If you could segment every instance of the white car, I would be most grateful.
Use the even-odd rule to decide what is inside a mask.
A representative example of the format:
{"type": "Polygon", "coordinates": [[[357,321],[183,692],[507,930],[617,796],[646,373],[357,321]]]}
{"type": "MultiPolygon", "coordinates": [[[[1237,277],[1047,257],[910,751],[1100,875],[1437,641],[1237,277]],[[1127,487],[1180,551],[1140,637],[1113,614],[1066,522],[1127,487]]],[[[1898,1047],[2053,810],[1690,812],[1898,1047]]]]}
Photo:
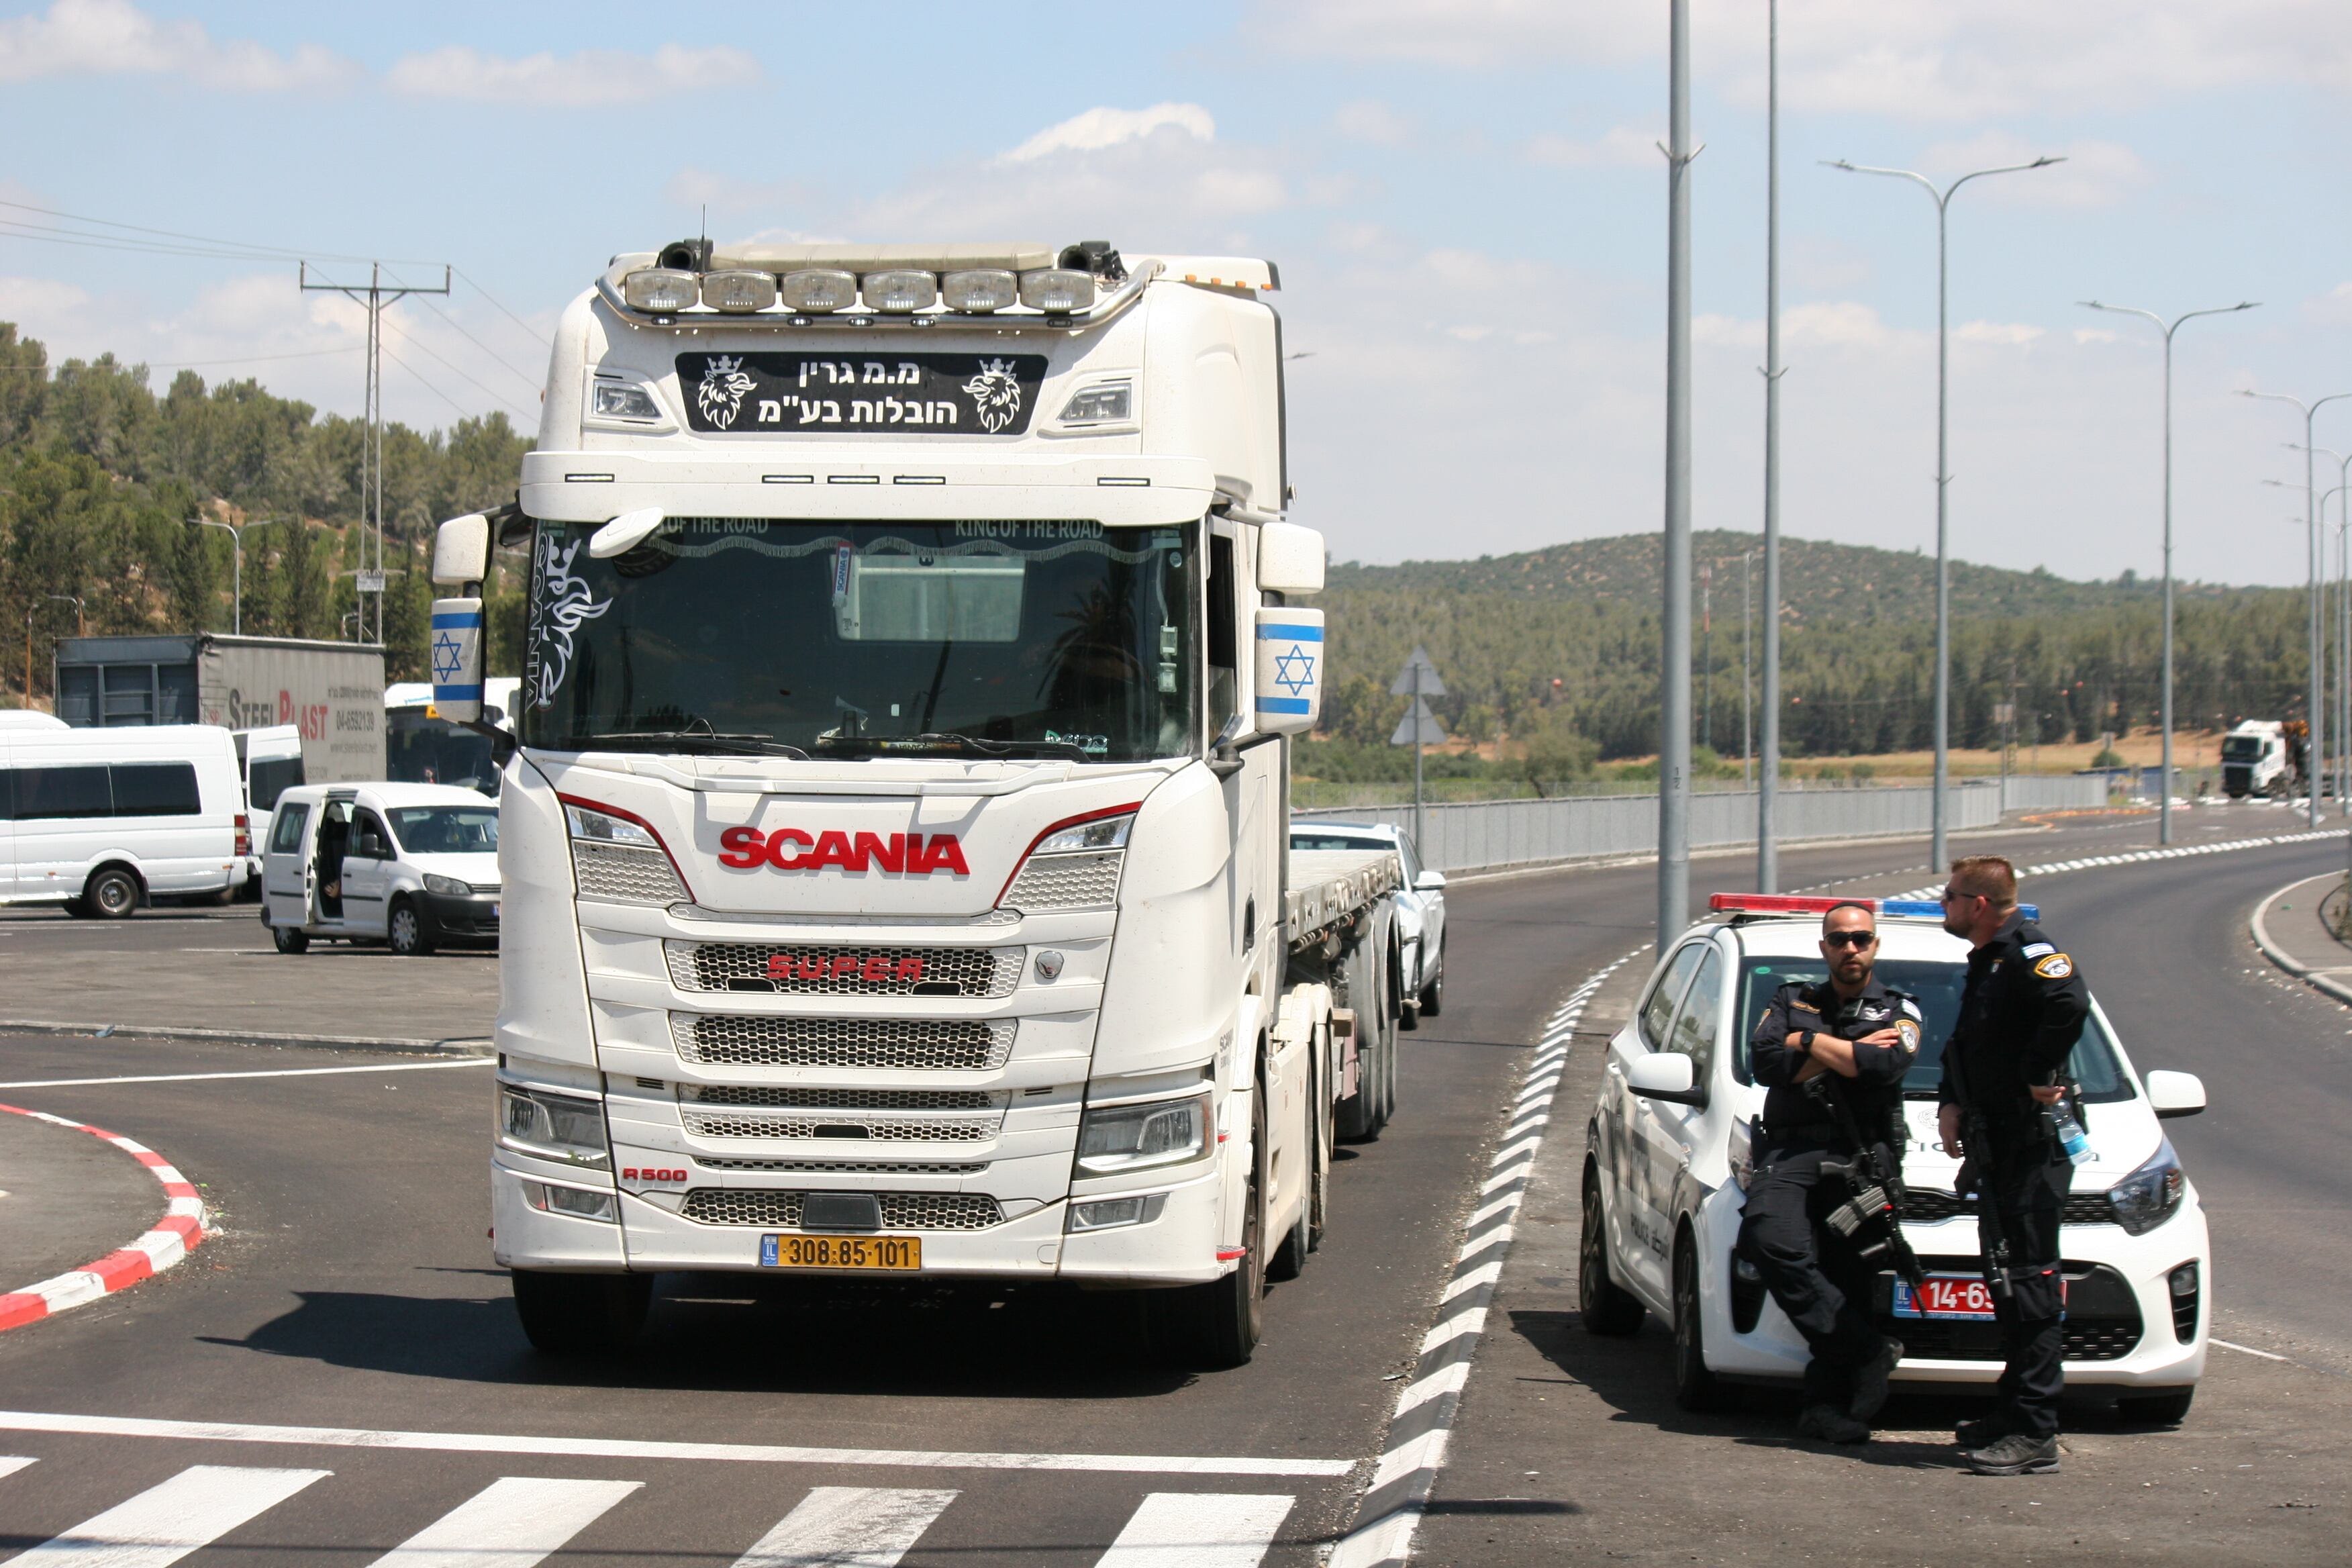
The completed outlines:
{"type": "Polygon", "coordinates": [[[1399,973],[1403,977],[1400,1026],[1415,1029],[1420,1016],[1438,1016],[1443,1002],[1445,933],[1444,874],[1423,867],[1410,834],[1387,825],[1293,823],[1289,847],[1297,850],[1384,848],[1398,853],[1402,865],[1403,887],[1395,895],[1400,951],[1399,973]]]}
{"type": "MultiPolygon", "coordinates": [[[[1747,1036],[1781,983],[1825,977],[1818,946],[1820,917],[1836,900],[1717,894],[1714,917],[1685,931],[1651,974],[1631,1020],[1613,1038],[1587,1139],[1579,1300],[1586,1327],[1598,1333],[1629,1334],[1654,1310],[1673,1329],[1675,1396],[1688,1409],[1718,1404],[1727,1383],[1799,1380],[1810,1353],[1750,1265],[1732,1254],[1745,1204],[1750,1118],[1760,1112],[1765,1091],[1748,1079],[1747,1036]]],[[[2093,1158],[2076,1167],[2062,1216],[2062,1259],[2066,1283],[2065,1377],[2070,1386],[2112,1390],[2127,1418],[2176,1422],[2186,1416],[2205,1363],[2212,1279],[2206,1216],[2159,1122],[2203,1110],[2204,1088],[2192,1073],[2135,1070],[2095,999],[2071,1065],[2083,1091],[2093,1158]]],[[[1879,911],[1878,980],[1916,996],[1927,1016],[1926,1042],[1906,1080],[1906,1235],[1930,1279],[1923,1299],[1882,1270],[1874,1304],[1879,1328],[1905,1343],[1897,1384],[1992,1385],[2003,1359],[1979,1261],[1975,1206],[1952,1193],[1958,1163],[1938,1147],[1936,1097],[1941,1056],[1964,986],[1967,944],[1943,931],[1937,905],[1863,900],[1879,911]]]]}
{"type": "Polygon", "coordinates": [[[383,783],[292,787],[278,797],[265,856],[262,919],[280,952],[301,953],[313,940],[376,941],[403,955],[427,953],[444,941],[498,937],[502,889],[498,857],[499,805],[469,788],[438,784],[383,783]]]}

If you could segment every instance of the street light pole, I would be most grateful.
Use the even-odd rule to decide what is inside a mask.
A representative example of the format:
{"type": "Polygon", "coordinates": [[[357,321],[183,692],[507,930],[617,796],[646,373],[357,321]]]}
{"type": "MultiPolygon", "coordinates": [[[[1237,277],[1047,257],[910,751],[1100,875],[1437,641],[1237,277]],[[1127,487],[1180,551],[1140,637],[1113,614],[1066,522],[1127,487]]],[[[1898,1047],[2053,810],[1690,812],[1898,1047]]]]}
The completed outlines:
{"type": "Polygon", "coordinates": [[[241,595],[242,532],[247,530],[271,525],[277,520],[257,520],[236,525],[201,517],[187,520],[193,523],[221,529],[231,533],[233,543],[233,635],[241,635],[241,595]]]}
{"type": "Polygon", "coordinates": [[[1780,650],[1779,612],[1780,601],[1779,402],[1781,366],[1780,352],[1778,77],[1777,63],[1777,0],[1771,0],[1768,7],[1768,174],[1766,334],[1763,529],[1763,600],[1760,772],[1758,776],[1758,890],[1768,894],[1779,892],[1776,813],[1780,747],[1780,650]]]}
{"type": "MultiPolygon", "coordinates": [[[[2336,637],[2336,692],[2331,710],[2336,729],[2336,773],[2339,816],[2352,816],[2352,563],[2339,556],[2336,626],[2330,635],[2336,637]]],[[[2329,448],[2313,447],[2310,451],[2339,461],[2339,486],[2318,495],[2315,513],[2323,531],[2326,500],[2352,487],[2352,453],[2340,454],[2329,448]]],[[[2339,533],[2352,522],[2344,510],[2352,501],[2339,502],[2339,533]]],[[[2290,449],[2304,449],[2290,442],[2290,449]]]]}
{"type": "Polygon", "coordinates": [[[1828,166],[1849,172],[1908,179],[1926,190],[1937,205],[1938,263],[1937,529],[1937,600],[1933,713],[1934,741],[1934,776],[1931,808],[1931,862],[1939,872],[1948,865],[1948,799],[1949,784],[1949,655],[1950,651],[1948,495],[1949,480],[1948,428],[1948,211],[1950,199],[1968,182],[1995,174],[2034,170],[2065,161],[2064,157],[2043,155],[2029,163],[1979,170],[1959,176],[1940,190],[1926,175],[1908,170],[1859,165],[1846,160],[1826,161],[1828,166]]]}
{"type": "Polygon", "coordinates": [[[2257,301],[2185,312],[2168,324],[2157,313],[2139,308],[2111,305],[2086,300],[2080,303],[2094,310],[2140,316],[2156,324],[2163,336],[2163,462],[2162,536],[2163,584],[2162,615],[2161,744],[2159,799],[2159,845],[2170,846],[2173,842],[2175,606],[2174,602],[2172,487],[2172,348],[2174,333],[2184,321],[2202,316],[2232,313],[2256,308],[2257,301]]]}
{"type": "Polygon", "coordinates": [[[1670,141],[1664,150],[1669,165],[1669,187],[1662,616],[1658,870],[1656,951],[1663,955],[1687,922],[1689,908],[1689,770],[1691,759],[1691,599],[1690,402],[1691,320],[1689,165],[1697,153],[1689,142],[1689,0],[1670,0],[1670,141]]]}
{"type": "Polygon", "coordinates": [[[2312,447],[2314,416],[2327,403],[2352,396],[2352,392],[2329,395],[2307,403],[2292,395],[2240,389],[2242,396],[2291,403],[2304,414],[2305,427],[2305,452],[2308,570],[2310,588],[2309,626],[2309,669],[2307,773],[2309,788],[2308,824],[2315,829],[2321,819],[2320,764],[2325,718],[2322,709],[2324,678],[2319,589],[2321,574],[2319,530],[2315,504],[2316,491],[2312,447]]]}

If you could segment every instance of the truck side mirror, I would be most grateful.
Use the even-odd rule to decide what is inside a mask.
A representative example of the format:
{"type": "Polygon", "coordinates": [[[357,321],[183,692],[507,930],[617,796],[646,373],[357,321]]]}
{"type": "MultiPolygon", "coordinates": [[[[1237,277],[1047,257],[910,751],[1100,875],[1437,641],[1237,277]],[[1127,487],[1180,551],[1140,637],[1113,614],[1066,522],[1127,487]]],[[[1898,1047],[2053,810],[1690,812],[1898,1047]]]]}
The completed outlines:
{"type": "Polygon", "coordinates": [[[1276,521],[1261,525],[1258,545],[1257,584],[1261,590],[1286,594],[1310,595],[1321,592],[1325,584],[1326,551],[1324,539],[1318,531],[1296,524],[1276,521]]]}
{"type": "MultiPolygon", "coordinates": [[[[479,597],[436,599],[432,605],[428,647],[433,679],[434,705],[441,718],[461,724],[478,721],[481,716],[484,686],[483,606],[479,597]]],[[[436,544],[436,577],[439,550],[436,544]]]]}
{"type": "Polygon", "coordinates": [[[487,578],[490,546],[490,522],[484,513],[470,513],[444,521],[437,527],[431,571],[432,581],[438,586],[461,588],[487,578]]]}
{"type": "Polygon", "coordinates": [[[1324,674],[1324,616],[1322,611],[1286,607],[1261,607],[1255,614],[1255,721],[1258,731],[1268,733],[1300,734],[1311,730],[1318,718],[1324,674]]]}

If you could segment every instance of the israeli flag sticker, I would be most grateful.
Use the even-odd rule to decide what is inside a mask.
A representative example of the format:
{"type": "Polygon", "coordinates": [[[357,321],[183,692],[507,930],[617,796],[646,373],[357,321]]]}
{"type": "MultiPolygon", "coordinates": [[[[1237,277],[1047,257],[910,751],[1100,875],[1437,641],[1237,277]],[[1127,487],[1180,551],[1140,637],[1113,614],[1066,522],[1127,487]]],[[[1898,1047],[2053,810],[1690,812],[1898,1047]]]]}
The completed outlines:
{"type": "Polygon", "coordinates": [[[1324,618],[1322,611],[1283,606],[1260,609],[1256,618],[1255,712],[1259,730],[1298,734],[1311,729],[1318,717],[1324,673],[1324,618]]]}
{"type": "Polygon", "coordinates": [[[428,644],[434,689],[434,704],[442,717],[457,722],[479,719],[483,694],[483,607],[479,597],[435,600],[432,607],[428,644]]]}

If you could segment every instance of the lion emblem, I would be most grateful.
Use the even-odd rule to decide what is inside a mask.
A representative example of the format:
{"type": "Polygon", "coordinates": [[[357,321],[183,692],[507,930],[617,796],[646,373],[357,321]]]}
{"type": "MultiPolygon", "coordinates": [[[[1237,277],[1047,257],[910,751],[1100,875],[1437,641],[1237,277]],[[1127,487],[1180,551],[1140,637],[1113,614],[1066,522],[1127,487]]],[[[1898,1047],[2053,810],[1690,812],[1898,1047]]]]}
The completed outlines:
{"type": "Polygon", "coordinates": [[[1020,415],[1022,392],[1019,382],[1008,360],[995,359],[982,361],[979,371],[961,388],[976,401],[978,418],[985,430],[992,434],[1005,429],[1020,415]]]}
{"type": "Polygon", "coordinates": [[[698,402],[702,413],[711,424],[722,429],[730,427],[740,412],[742,400],[755,384],[751,376],[742,371],[742,356],[708,355],[705,374],[698,388],[698,402]]]}

